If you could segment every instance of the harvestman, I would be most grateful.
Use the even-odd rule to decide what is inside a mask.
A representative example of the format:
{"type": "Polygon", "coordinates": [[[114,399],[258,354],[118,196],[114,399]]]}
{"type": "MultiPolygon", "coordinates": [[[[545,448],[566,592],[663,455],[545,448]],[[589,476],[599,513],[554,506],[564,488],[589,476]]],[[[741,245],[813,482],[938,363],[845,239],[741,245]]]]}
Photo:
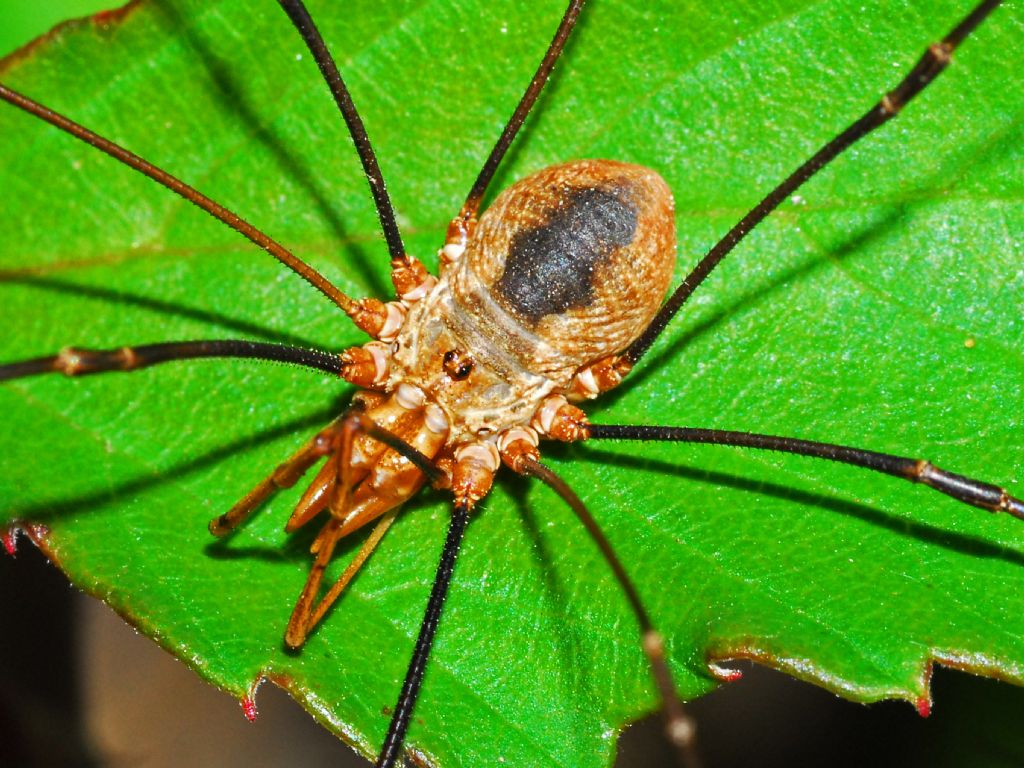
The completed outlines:
{"type": "Polygon", "coordinates": [[[453,493],[454,509],[440,562],[414,652],[377,765],[397,764],[469,515],[488,492],[500,464],[546,483],[569,504],[600,548],[631,604],[666,716],[667,731],[684,762],[693,763],[691,734],[663,656],[662,644],[625,569],[589,511],[562,479],[540,462],[539,440],[615,439],[696,442],[781,451],[847,463],[926,485],[965,503],[1024,519],[1024,503],[997,486],[948,472],[925,461],[818,442],[750,433],[677,427],[594,424],[572,403],[592,398],[620,384],[698,286],[748,232],[815,173],[853,143],[893,117],[948,65],[952,52],[1000,2],[983,1],[941,42],[933,45],[893,90],[780,184],[715,245],[663,304],[675,257],[674,208],[669,190],[654,171],[609,160],[579,161],[545,168],[504,191],[478,220],[479,207],[492,178],[547,79],[579,15],[584,0],[571,1],[547,53],[447,233],[438,278],[405,251],[386,188],[364,128],[328,50],[300,0],[279,0],[321,69],[352,136],[370,186],[390,255],[397,301],[354,300],[274,240],[196,190],[122,148],[2,85],[1,98],[73,135],[156,180],[246,236],[327,296],[374,340],[338,353],[242,340],[180,341],[108,350],[66,348],[57,355],[0,365],[0,381],[56,371],[68,375],[131,370],[169,361],[205,357],[252,358],[284,362],[337,374],[360,389],[349,408],[209,526],[217,537],[230,533],[277,489],[291,486],[320,460],[324,461],[287,524],[289,532],[328,512],[313,545],[314,562],[285,632],[286,644],[298,649],[381,539],[401,504],[427,483],[453,493]],[[338,540],[372,521],[376,526],[340,579],[324,592],[320,583],[338,540]]]}

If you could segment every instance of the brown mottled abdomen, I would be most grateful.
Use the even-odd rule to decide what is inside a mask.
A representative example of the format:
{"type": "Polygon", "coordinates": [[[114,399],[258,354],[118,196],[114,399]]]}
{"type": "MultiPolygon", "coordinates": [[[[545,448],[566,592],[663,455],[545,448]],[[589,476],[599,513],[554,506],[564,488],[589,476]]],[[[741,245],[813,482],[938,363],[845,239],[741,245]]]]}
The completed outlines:
{"type": "Polygon", "coordinates": [[[675,261],[675,230],[673,200],[669,188],[657,173],[639,166],[604,160],[585,160],[550,167],[526,178],[504,191],[482,216],[462,258],[454,268],[451,280],[454,301],[488,331],[487,335],[509,350],[526,369],[564,383],[582,366],[623,349],[641,333],[660,306],[669,285],[675,261]]]}

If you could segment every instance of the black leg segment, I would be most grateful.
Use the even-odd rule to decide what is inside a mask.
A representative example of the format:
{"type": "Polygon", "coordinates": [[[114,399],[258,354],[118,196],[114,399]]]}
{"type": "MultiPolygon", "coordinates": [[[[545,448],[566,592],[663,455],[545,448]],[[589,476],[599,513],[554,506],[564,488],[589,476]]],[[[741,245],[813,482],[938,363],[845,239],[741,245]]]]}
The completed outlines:
{"type": "Polygon", "coordinates": [[[925,485],[967,504],[994,512],[1004,512],[1024,520],[1024,501],[1009,495],[1006,490],[998,486],[941,469],[924,460],[899,456],[845,446],[799,439],[736,431],[682,427],[591,424],[588,429],[588,437],[592,439],[687,442],[770,450],[829,460],[862,467],[925,485]]]}

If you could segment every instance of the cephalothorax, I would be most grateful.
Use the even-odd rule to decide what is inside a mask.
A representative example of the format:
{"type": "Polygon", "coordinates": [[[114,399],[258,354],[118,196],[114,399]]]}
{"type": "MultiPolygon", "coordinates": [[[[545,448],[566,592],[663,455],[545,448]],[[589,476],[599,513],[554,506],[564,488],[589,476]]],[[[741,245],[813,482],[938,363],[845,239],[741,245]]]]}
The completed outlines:
{"type": "Polygon", "coordinates": [[[281,361],[338,374],[359,388],[351,408],[316,435],[209,527],[216,536],[231,532],[277,489],[293,485],[316,464],[323,461],[286,525],[291,531],[327,513],[312,548],[315,559],[286,631],[286,644],[298,648],[376,547],[401,504],[427,483],[453,493],[454,513],[419,637],[378,764],[391,767],[399,758],[469,513],[488,491],[501,464],[547,483],[571,506],[596,541],[633,607],[672,737],[684,762],[690,760],[691,728],[683,716],[663,654],[661,640],[622,564],[577,495],[539,459],[541,438],[569,441],[599,438],[699,442],[783,451],[856,465],[926,485],[971,505],[1024,518],[1024,504],[1000,487],[940,470],[926,461],[826,443],[743,432],[664,426],[593,425],[574,403],[594,397],[620,383],[693,292],[738,242],[797,188],[850,145],[893,117],[946,67],[955,48],[1000,3],[984,0],[941,42],[933,45],[893,90],[774,189],[714,246],[663,304],[676,257],[672,193],[658,175],[649,169],[608,160],[580,160],[539,170],[503,192],[478,220],[480,204],[496,169],[545,82],[581,10],[583,0],[571,0],[543,62],[448,231],[436,277],[405,251],[380,171],[361,122],[332,59],[300,0],[280,0],[323,72],[359,151],[390,252],[396,300],[352,299],[270,237],[189,186],[116,145],[0,84],[0,97],[86,141],[168,187],[237,230],[315,286],[374,340],[338,353],[239,340],[182,341],[106,350],[68,348],[56,355],[0,365],[0,380],[51,372],[71,375],[136,368],[195,357],[245,357],[281,361]],[[376,525],[343,575],[323,594],[320,585],[338,540],[373,521],[376,525]]]}

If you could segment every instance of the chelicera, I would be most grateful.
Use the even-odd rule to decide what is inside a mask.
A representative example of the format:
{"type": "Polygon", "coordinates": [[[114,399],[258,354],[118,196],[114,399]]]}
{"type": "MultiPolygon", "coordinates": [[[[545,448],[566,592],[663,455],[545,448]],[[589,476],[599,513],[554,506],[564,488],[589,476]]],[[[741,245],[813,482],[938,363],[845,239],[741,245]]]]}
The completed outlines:
{"type": "Polygon", "coordinates": [[[636,613],[643,647],[662,698],[669,735],[679,747],[681,762],[690,761],[691,729],[680,708],[662,650],[662,642],[622,564],[577,495],[541,461],[541,440],[623,439],[698,442],[777,450],[849,463],[924,484],[967,504],[1024,518],[1024,503],[997,486],[947,472],[924,461],[818,442],[750,433],[673,427],[593,424],[578,405],[619,385],[698,286],[750,230],[836,155],[895,115],[948,65],[953,50],[999,3],[983,2],[939,44],[931,46],[910,73],[876,105],[780,184],[709,252],[665,303],[676,255],[672,194],[655,171],[611,160],[576,160],[540,170],[506,189],[482,215],[479,208],[493,175],[554,66],[583,6],[582,0],[571,1],[544,60],[446,235],[437,276],[406,252],[376,160],[350,96],[319,33],[299,0],[280,0],[324,74],[356,144],[375,201],[390,254],[396,300],[352,299],[275,241],[197,191],[123,149],[4,86],[0,97],[88,142],[177,192],[252,240],[327,296],[374,340],[338,353],[239,340],[183,341],[107,350],[68,348],[56,355],[0,365],[0,380],[51,372],[75,376],[201,357],[244,357],[279,361],[335,373],[359,388],[352,407],[311,439],[209,527],[216,536],[230,534],[271,495],[322,463],[286,525],[290,531],[325,517],[313,546],[314,562],[285,632],[286,644],[298,649],[381,540],[401,505],[426,484],[453,494],[454,512],[424,621],[378,763],[388,767],[398,761],[470,512],[489,491],[500,465],[548,484],[573,508],[598,544],[636,613]],[[338,541],[372,522],[374,529],[342,577],[325,591],[321,583],[338,541]]]}

